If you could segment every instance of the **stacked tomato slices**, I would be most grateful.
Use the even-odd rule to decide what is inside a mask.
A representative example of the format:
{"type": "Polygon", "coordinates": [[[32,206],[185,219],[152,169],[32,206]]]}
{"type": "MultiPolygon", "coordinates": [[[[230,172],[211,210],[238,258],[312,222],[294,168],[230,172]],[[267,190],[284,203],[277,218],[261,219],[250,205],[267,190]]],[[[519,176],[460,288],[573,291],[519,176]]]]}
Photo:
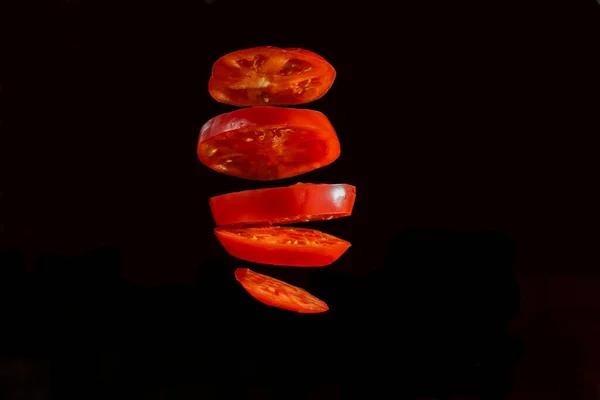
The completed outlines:
{"type": "MultiPolygon", "coordinates": [[[[318,111],[282,107],[308,103],[322,97],[332,86],[336,73],[332,65],[319,55],[303,49],[284,49],[273,47],[260,47],[237,51],[226,55],[215,62],[209,84],[209,92],[214,99],[220,102],[244,108],[212,118],[201,127],[197,151],[200,161],[215,171],[248,180],[269,181],[297,176],[331,164],[340,156],[340,145],[336,132],[326,116],[318,111]]],[[[332,219],[351,215],[356,196],[356,187],[346,184],[321,184],[299,183],[291,186],[228,193],[210,199],[211,212],[216,223],[215,234],[222,245],[230,255],[246,261],[277,266],[302,267],[320,267],[329,265],[342,256],[350,246],[349,242],[316,230],[288,226],[293,223],[332,219]]],[[[327,304],[304,290],[279,280],[244,268],[235,270],[235,277],[251,296],[268,305],[302,313],[320,313],[328,310],[327,304]]]]}

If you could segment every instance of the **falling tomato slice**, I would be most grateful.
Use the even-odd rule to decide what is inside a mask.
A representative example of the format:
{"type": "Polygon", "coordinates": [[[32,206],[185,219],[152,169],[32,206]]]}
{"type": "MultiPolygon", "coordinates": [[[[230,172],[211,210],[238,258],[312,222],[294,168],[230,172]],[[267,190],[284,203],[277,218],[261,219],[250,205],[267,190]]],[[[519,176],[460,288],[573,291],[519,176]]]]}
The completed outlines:
{"type": "Polygon", "coordinates": [[[318,111],[265,106],[241,109],[215,117],[203,125],[200,132],[197,153],[201,162],[213,170],[229,175],[247,179],[263,181],[281,179],[296,176],[329,165],[340,156],[340,144],[334,129],[326,116],[318,111]]]}
{"type": "Polygon", "coordinates": [[[282,281],[262,274],[257,273],[245,268],[241,268],[235,270],[235,277],[249,294],[259,301],[267,305],[301,313],[321,313],[327,311],[328,307],[326,303],[312,295],[305,290],[282,281]]]}
{"type": "Polygon", "coordinates": [[[304,104],[319,99],[330,89],[336,76],[336,72],[332,65],[322,57],[310,51],[296,48],[292,49],[284,49],[275,47],[265,46],[235,51],[220,58],[213,65],[211,77],[209,81],[209,92],[214,99],[220,102],[237,106],[276,105],[293,105],[304,104]]]}
{"type": "Polygon", "coordinates": [[[213,217],[217,225],[228,226],[251,224],[286,224],[296,222],[306,222],[314,220],[327,220],[351,215],[356,196],[356,189],[353,185],[341,184],[321,184],[299,183],[291,186],[235,192],[213,197],[209,201],[213,217]]]}
{"type": "Polygon", "coordinates": [[[215,228],[215,233],[218,239],[228,253],[233,256],[246,261],[281,266],[306,267],[320,267],[329,265],[338,259],[350,246],[349,242],[316,230],[291,227],[268,226],[266,227],[232,228],[215,228]]]}

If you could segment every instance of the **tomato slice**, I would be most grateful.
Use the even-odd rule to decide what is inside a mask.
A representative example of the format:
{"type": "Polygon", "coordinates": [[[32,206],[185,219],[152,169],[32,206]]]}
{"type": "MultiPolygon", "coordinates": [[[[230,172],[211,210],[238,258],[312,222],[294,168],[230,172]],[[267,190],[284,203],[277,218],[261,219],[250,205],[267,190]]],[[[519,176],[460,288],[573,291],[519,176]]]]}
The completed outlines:
{"type": "Polygon", "coordinates": [[[329,309],[325,302],[312,295],[305,290],[282,281],[253,271],[245,268],[241,268],[235,270],[235,275],[236,279],[250,295],[259,301],[267,305],[301,313],[322,313],[329,309]]]}
{"type": "Polygon", "coordinates": [[[235,192],[213,197],[209,201],[213,217],[217,225],[228,226],[251,224],[286,224],[296,222],[306,222],[314,220],[327,220],[351,215],[356,196],[356,187],[346,184],[321,184],[299,183],[291,186],[235,192]]]}
{"type": "Polygon", "coordinates": [[[340,144],[334,128],[324,114],[311,110],[263,106],[242,109],[220,115],[205,123],[200,132],[197,153],[201,162],[213,170],[226,174],[247,179],[265,181],[293,177],[329,165],[340,156],[340,144]]]}
{"type": "Polygon", "coordinates": [[[209,92],[214,99],[220,102],[237,106],[270,105],[293,105],[304,104],[321,98],[331,87],[335,79],[336,72],[332,65],[322,57],[310,51],[296,48],[286,49],[268,46],[264,46],[236,51],[223,56],[214,63],[211,77],[209,81],[209,92]]]}
{"type": "Polygon", "coordinates": [[[282,266],[307,267],[320,267],[328,265],[337,260],[350,246],[349,242],[316,230],[290,227],[269,226],[265,227],[233,228],[215,228],[216,236],[227,252],[234,257],[251,262],[282,266]]]}

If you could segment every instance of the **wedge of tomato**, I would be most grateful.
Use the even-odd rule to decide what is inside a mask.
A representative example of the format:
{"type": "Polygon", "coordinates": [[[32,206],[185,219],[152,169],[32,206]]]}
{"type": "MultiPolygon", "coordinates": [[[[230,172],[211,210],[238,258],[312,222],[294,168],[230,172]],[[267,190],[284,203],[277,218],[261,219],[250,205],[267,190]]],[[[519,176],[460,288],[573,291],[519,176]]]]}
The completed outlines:
{"type": "Polygon", "coordinates": [[[272,105],[294,105],[307,103],[319,99],[330,89],[336,76],[336,72],[332,65],[322,57],[310,51],[296,48],[288,49],[266,46],[236,51],[223,56],[214,63],[211,77],[209,81],[209,92],[214,99],[220,102],[237,106],[272,105]]]}
{"type": "Polygon", "coordinates": [[[229,254],[237,258],[251,262],[281,266],[304,267],[321,267],[329,265],[341,257],[351,245],[349,242],[316,230],[291,227],[267,226],[265,227],[231,228],[215,228],[215,234],[222,245],[229,254]]]}
{"type": "Polygon", "coordinates": [[[235,275],[236,279],[249,294],[259,301],[267,305],[300,313],[321,313],[328,310],[327,304],[305,290],[282,281],[253,271],[245,268],[241,268],[235,270],[235,275]]]}
{"type": "Polygon", "coordinates": [[[310,110],[263,106],[242,109],[220,115],[210,120],[201,128],[197,151],[200,161],[211,169],[226,174],[246,179],[266,181],[293,177],[329,165],[340,156],[340,145],[336,132],[326,116],[319,112],[310,110]]]}
{"type": "Polygon", "coordinates": [[[212,214],[217,225],[226,226],[238,226],[250,224],[287,224],[297,222],[306,222],[314,220],[328,220],[351,215],[356,196],[356,187],[346,184],[321,184],[299,183],[291,186],[235,192],[213,197],[209,201],[212,214]]]}

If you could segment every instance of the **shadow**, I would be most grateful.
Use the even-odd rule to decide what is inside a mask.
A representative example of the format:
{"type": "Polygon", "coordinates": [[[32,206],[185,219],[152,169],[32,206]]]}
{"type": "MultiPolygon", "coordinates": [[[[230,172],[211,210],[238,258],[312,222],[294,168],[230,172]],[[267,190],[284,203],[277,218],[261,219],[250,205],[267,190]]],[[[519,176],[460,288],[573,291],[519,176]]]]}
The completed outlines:
{"type": "Polygon", "coordinates": [[[390,244],[385,266],[372,275],[362,287],[349,284],[347,293],[340,295],[346,312],[340,318],[338,335],[343,338],[338,354],[353,354],[342,365],[345,383],[344,398],[389,398],[393,392],[407,396],[440,397],[467,394],[483,399],[502,398],[509,392],[509,376],[512,364],[519,358],[519,341],[508,333],[508,322],[517,315],[519,308],[519,290],[511,268],[515,260],[515,245],[506,235],[496,232],[463,233],[431,229],[413,229],[398,234],[390,244]]]}
{"type": "Polygon", "coordinates": [[[15,372],[15,364],[33,372],[55,398],[109,399],[116,394],[140,398],[289,398],[290,387],[297,398],[359,398],[382,399],[394,394],[409,398],[471,395],[483,399],[502,398],[508,391],[510,368],[519,355],[518,341],[508,333],[508,323],[519,310],[519,293],[511,268],[516,256],[513,242],[503,234],[495,232],[463,233],[439,230],[415,229],[399,233],[390,244],[385,264],[369,277],[360,279],[329,269],[304,270],[311,277],[300,286],[329,300],[330,312],[315,317],[291,313],[248,300],[248,295],[233,278],[233,269],[249,265],[237,260],[207,260],[198,266],[194,284],[140,288],[123,279],[121,252],[108,246],[77,256],[62,257],[50,253],[37,258],[29,275],[19,252],[10,250],[0,255],[1,310],[6,317],[1,350],[2,360],[19,360],[4,369],[15,372]]]}
{"type": "Polygon", "coordinates": [[[24,258],[20,252],[14,249],[8,249],[0,252],[0,315],[2,315],[3,326],[0,332],[0,358],[11,358],[15,356],[27,353],[30,351],[27,344],[31,335],[31,331],[30,318],[28,318],[28,312],[31,300],[27,285],[27,275],[26,266],[24,258]]]}
{"type": "Polygon", "coordinates": [[[120,280],[120,258],[118,252],[111,248],[102,248],[84,255],[73,257],[61,257],[49,254],[40,256],[28,275],[22,255],[17,250],[7,250],[0,258],[2,290],[1,308],[3,323],[0,357],[5,363],[10,363],[9,374],[6,384],[15,388],[15,393],[20,392],[32,396],[40,390],[39,396],[49,395],[51,389],[41,390],[36,381],[18,381],[18,375],[42,376],[50,382],[52,393],[60,398],[62,388],[92,383],[97,375],[87,368],[98,353],[118,340],[119,319],[124,317],[121,311],[124,282],[120,280]]]}
{"type": "Polygon", "coordinates": [[[122,257],[118,249],[106,247],[75,256],[41,255],[27,273],[23,255],[14,249],[0,252],[0,311],[3,317],[3,328],[0,332],[0,393],[2,399],[12,399],[20,393],[41,398],[80,399],[104,399],[127,394],[133,397],[188,396],[192,393],[208,398],[231,397],[243,389],[219,382],[224,377],[245,375],[239,371],[248,365],[238,361],[240,352],[239,339],[252,331],[245,314],[246,294],[240,291],[231,271],[221,262],[209,260],[198,266],[196,283],[185,285],[168,285],[150,288],[136,286],[123,279],[122,257]]]}

